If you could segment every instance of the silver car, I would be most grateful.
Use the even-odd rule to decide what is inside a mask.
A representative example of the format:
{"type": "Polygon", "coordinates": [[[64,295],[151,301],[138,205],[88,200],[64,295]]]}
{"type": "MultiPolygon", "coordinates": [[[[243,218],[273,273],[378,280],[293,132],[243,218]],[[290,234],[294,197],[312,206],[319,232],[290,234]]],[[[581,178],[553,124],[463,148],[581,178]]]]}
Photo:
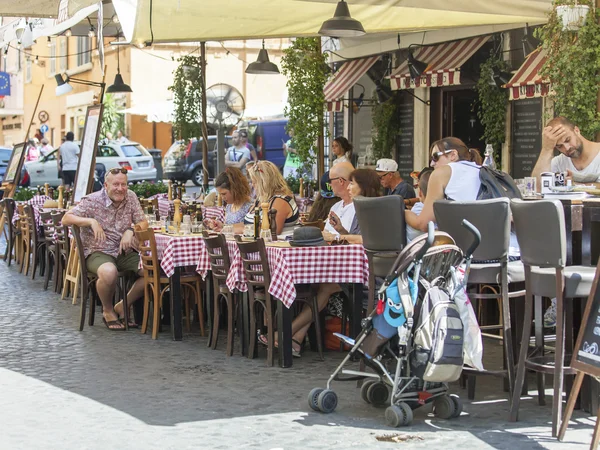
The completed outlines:
{"type": "MultiPolygon", "coordinates": [[[[114,141],[104,141],[98,145],[96,156],[96,165],[99,172],[101,164],[106,171],[115,168],[126,168],[128,171],[128,181],[143,181],[147,180],[152,181],[156,179],[157,171],[154,165],[153,159],[149,152],[140,144],[132,141],[121,143],[114,141]]],[[[43,185],[47,183],[51,186],[57,186],[62,184],[62,180],[58,177],[58,167],[56,159],[56,150],[36,161],[26,162],[24,165],[31,179],[30,184],[32,186],[43,185]]]]}

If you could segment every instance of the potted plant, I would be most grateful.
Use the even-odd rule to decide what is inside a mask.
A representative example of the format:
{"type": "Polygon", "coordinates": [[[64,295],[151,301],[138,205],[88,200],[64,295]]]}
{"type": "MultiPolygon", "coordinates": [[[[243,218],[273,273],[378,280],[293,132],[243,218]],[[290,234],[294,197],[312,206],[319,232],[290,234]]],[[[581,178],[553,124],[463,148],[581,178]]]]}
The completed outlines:
{"type": "Polygon", "coordinates": [[[577,30],[586,23],[586,18],[590,8],[588,5],[580,5],[577,0],[576,0],[574,4],[563,4],[556,6],[556,13],[562,24],[562,29],[565,31],[575,31],[577,30]]]}

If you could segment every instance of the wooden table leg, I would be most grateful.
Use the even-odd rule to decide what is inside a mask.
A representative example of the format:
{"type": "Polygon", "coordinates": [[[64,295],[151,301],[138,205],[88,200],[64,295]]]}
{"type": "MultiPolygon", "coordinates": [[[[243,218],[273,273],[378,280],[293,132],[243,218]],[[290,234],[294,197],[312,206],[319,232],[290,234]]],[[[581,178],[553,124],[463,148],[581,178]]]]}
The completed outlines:
{"type": "Polygon", "coordinates": [[[182,331],[183,327],[182,320],[182,309],[181,286],[180,282],[181,272],[181,267],[175,267],[173,274],[170,278],[170,305],[171,325],[172,339],[178,341],[182,341],[182,331]]]}
{"type": "Polygon", "coordinates": [[[205,305],[206,309],[206,318],[209,330],[207,342],[207,347],[211,348],[212,342],[213,313],[214,301],[214,284],[213,280],[212,271],[208,271],[206,277],[205,305]]]}
{"type": "Polygon", "coordinates": [[[279,302],[277,310],[278,330],[277,329],[279,348],[279,363],[282,368],[287,368],[292,367],[293,363],[292,348],[292,314],[291,309],[287,307],[281,302],[279,302]]]}
{"type": "Polygon", "coordinates": [[[238,328],[240,335],[240,340],[241,350],[242,356],[248,356],[248,351],[249,339],[253,337],[249,337],[249,300],[247,292],[237,292],[238,300],[241,304],[239,310],[238,320],[241,320],[241,328],[238,323],[238,328]]]}

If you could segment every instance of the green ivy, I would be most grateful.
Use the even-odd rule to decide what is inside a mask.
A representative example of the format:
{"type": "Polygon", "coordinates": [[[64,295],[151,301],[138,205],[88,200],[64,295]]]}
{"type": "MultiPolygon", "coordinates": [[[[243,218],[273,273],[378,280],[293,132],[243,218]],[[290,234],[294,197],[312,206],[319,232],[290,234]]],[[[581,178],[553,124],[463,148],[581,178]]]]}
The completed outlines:
{"type": "Polygon", "coordinates": [[[189,138],[198,137],[200,133],[200,124],[202,100],[202,91],[201,56],[186,55],[177,59],[179,64],[174,73],[173,85],[169,86],[169,90],[173,92],[175,110],[174,111],[173,129],[176,139],[183,139],[185,143],[189,138]]]}
{"type": "MultiPolygon", "coordinates": [[[[299,194],[300,186],[300,181],[299,177],[296,177],[290,174],[285,180],[287,184],[291,191],[295,194],[299,194]]],[[[310,185],[313,189],[317,189],[317,180],[308,180],[305,176],[304,181],[304,186],[310,185]]]]}
{"type": "Polygon", "coordinates": [[[508,90],[497,86],[493,81],[493,72],[496,70],[507,72],[509,68],[501,56],[491,55],[488,59],[480,65],[480,76],[475,87],[478,95],[477,110],[477,114],[484,128],[484,135],[480,138],[488,144],[492,144],[495,150],[494,154],[497,162],[499,162],[502,143],[505,142],[506,130],[506,111],[508,104],[508,90]]]}
{"type": "Polygon", "coordinates": [[[391,158],[396,144],[397,138],[401,133],[400,110],[400,95],[395,91],[390,99],[383,103],[378,104],[376,95],[373,99],[372,116],[372,150],[374,159],[391,158]]]}
{"type": "Polygon", "coordinates": [[[120,113],[121,105],[119,105],[115,96],[111,93],[104,94],[103,105],[103,111],[101,128],[100,133],[101,138],[106,138],[109,133],[116,139],[117,132],[120,130],[124,133],[125,123],[124,118],[124,114],[120,113]]]}
{"type": "Polygon", "coordinates": [[[16,201],[27,201],[31,199],[36,195],[38,194],[38,193],[37,189],[31,188],[18,188],[15,192],[12,198],[16,201]]]}
{"type": "Polygon", "coordinates": [[[325,101],[323,91],[324,86],[328,78],[326,56],[320,52],[321,38],[296,38],[289,48],[285,49],[281,62],[283,74],[287,77],[288,103],[284,111],[288,121],[288,130],[293,128],[295,147],[301,162],[309,166],[315,162],[316,158],[313,148],[320,134],[324,132],[322,125],[325,101]]]}
{"type": "MultiPolygon", "coordinates": [[[[552,89],[549,95],[555,102],[555,114],[565,116],[579,127],[583,136],[589,139],[594,139],[596,134],[600,131],[600,115],[597,110],[597,97],[600,84],[600,26],[598,22],[599,14],[590,0],[579,0],[577,4],[591,6],[586,22],[578,31],[566,31],[562,29],[562,22],[554,9],[550,12],[547,24],[537,29],[536,33],[548,55],[546,62],[540,71],[541,76],[550,80],[552,89]]],[[[557,1],[555,5],[572,5],[576,3],[572,1],[557,1]]]]}
{"type": "Polygon", "coordinates": [[[139,199],[147,198],[160,193],[168,193],[168,188],[167,184],[160,182],[157,183],[144,181],[146,182],[135,183],[129,186],[129,189],[135,193],[139,199]]]}

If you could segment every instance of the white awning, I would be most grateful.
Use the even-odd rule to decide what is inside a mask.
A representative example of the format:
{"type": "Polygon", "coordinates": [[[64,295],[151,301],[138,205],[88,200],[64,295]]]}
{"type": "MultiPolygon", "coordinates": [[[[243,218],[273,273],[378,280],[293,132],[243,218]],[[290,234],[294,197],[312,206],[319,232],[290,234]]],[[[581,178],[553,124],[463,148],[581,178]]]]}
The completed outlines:
{"type": "Polygon", "coordinates": [[[159,122],[172,123],[174,116],[174,104],[172,100],[165,100],[167,101],[162,101],[138,105],[121,111],[119,112],[134,115],[146,116],[146,122],[159,122]]]}

